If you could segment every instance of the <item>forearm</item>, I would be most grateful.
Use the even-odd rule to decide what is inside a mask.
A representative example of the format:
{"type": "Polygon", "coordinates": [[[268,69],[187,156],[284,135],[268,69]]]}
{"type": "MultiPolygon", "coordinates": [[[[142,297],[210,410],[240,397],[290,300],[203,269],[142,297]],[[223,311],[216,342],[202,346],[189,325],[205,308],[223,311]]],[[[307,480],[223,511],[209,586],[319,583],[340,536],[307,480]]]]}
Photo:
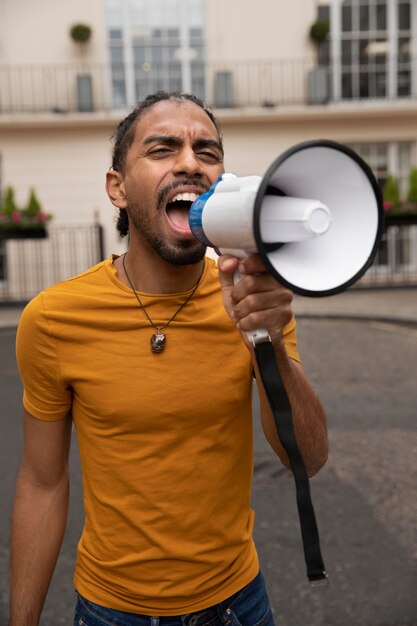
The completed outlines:
{"type": "Polygon", "coordinates": [[[60,549],[65,529],[68,507],[68,473],[64,473],[56,485],[44,485],[36,483],[22,465],[17,482],[12,521],[11,550],[11,591],[10,626],[37,626],[60,549]]]}
{"type": "MultiPolygon", "coordinates": [[[[323,408],[316,394],[309,383],[300,364],[291,359],[287,355],[282,341],[277,341],[274,346],[278,368],[291,406],[295,434],[300,452],[303,458],[307,473],[311,476],[318,472],[327,460],[328,446],[326,420],[323,408]]],[[[260,373],[255,360],[254,360],[261,407],[261,420],[265,435],[271,446],[278,455],[285,466],[290,468],[288,457],[282,445],[277,432],[274,419],[261,379],[260,373]]]]}

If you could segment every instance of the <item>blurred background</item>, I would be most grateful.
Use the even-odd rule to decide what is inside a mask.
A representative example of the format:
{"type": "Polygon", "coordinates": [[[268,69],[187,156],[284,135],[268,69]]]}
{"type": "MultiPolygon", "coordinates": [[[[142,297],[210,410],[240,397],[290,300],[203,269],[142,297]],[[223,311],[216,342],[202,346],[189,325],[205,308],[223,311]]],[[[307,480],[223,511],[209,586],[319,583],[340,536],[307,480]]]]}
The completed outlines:
{"type": "Polygon", "coordinates": [[[190,91],[208,101],[221,123],[225,135],[226,169],[240,175],[263,174],[274,159],[293,144],[310,139],[325,138],[351,145],[371,166],[384,193],[388,229],[373,268],[364,282],[382,285],[417,283],[417,2],[409,0],[258,0],[255,5],[237,0],[79,0],[0,0],[0,198],[0,301],[24,301],[44,287],[80,271],[106,256],[125,249],[114,228],[114,211],[104,191],[104,175],[110,164],[111,137],[116,125],[143,96],[158,89],[190,91]]]}
{"type": "MultiPolygon", "coordinates": [[[[9,515],[21,447],[21,387],[14,359],[15,329],[23,304],[42,289],[126,248],[116,234],[114,210],[104,191],[105,173],[111,162],[111,137],[117,124],[143,96],[158,89],[190,91],[208,101],[223,127],[227,169],[239,175],[263,174],[278,155],[298,142],[325,137],[348,145],[358,152],[372,169],[383,192],[386,228],[375,262],[362,279],[345,293],[333,298],[311,299],[295,298],[300,350],[306,370],[328,413],[331,448],[329,463],[313,482],[313,494],[331,585],[314,592],[306,584],[292,479],[280,466],[266,445],[257,422],[257,399],[255,395],[255,472],[253,500],[257,512],[255,534],[278,626],[417,626],[417,477],[416,472],[417,250],[417,0],[263,0],[70,0],[0,0],[0,385],[1,406],[0,503],[0,625],[7,624],[9,515]]],[[[72,577],[76,546],[83,520],[78,454],[75,438],[71,454],[71,508],[66,536],[40,626],[71,625],[74,600],[72,577]]]]}

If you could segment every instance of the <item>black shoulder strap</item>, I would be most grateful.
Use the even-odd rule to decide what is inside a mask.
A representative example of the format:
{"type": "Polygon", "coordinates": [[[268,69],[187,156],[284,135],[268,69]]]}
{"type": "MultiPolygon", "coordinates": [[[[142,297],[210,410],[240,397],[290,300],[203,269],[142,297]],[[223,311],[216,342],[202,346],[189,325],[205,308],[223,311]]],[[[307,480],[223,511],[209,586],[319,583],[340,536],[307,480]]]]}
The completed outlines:
{"type": "Polygon", "coordinates": [[[274,348],[271,341],[255,344],[255,354],[262,380],[274,418],[276,428],[282,444],[288,456],[292,469],[295,481],[297,502],[308,578],[311,583],[326,580],[327,576],[321,554],[319,536],[315,514],[311,498],[309,480],[303,460],[296,439],[294,431],[291,406],[277,365],[274,348]]]}

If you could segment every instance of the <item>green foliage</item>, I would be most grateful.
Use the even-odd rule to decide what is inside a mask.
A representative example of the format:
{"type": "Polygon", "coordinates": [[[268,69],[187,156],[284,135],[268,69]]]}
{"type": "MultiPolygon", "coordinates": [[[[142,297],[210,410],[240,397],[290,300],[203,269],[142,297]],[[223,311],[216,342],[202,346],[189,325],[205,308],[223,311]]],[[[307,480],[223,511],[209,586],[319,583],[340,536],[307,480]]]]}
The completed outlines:
{"type": "Polygon", "coordinates": [[[417,168],[414,168],[410,173],[408,194],[406,199],[401,199],[398,181],[391,175],[389,175],[383,188],[384,209],[392,216],[412,216],[417,215],[417,168]]]}
{"type": "Polygon", "coordinates": [[[1,208],[1,212],[7,216],[11,216],[14,212],[18,210],[15,200],[14,191],[13,187],[9,186],[6,188],[1,208]]]}
{"type": "Polygon", "coordinates": [[[88,42],[92,34],[92,30],[90,26],[82,23],[78,23],[73,25],[70,29],[70,35],[73,40],[77,43],[84,43],[88,42]]]}
{"type": "Polygon", "coordinates": [[[42,210],[42,208],[35,192],[34,188],[31,188],[30,190],[28,203],[25,208],[25,212],[28,217],[34,217],[38,215],[42,210]]]}
{"type": "Polygon", "coordinates": [[[409,186],[407,198],[408,202],[417,204],[417,168],[413,168],[410,172],[409,181],[409,186]]]}
{"type": "Polygon", "coordinates": [[[23,209],[18,207],[16,203],[13,187],[10,186],[6,188],[3,200],[0,205],[0,230],[7,231],[17,229],[43,229],[52,216],[44,212],[38,199],[34,188],[31,188],[27,204],[23,209]]]}
{"type": "Polygon", "coordinates": [[[389,203],[394,206],[400,204],[400,194],[399,185],[397,180],[393,175],[389,174],[385,182],[383,189],[383,199],[385,203],[389,203]]]}
{"type": "Polygon", "coordinates": [[[315,43],[320,44],[324,42],[327,38],[330,31],[330,25],[328,20],[322,19],[317,19],[312,25],[310,29],[310,37],[315,43]]]}

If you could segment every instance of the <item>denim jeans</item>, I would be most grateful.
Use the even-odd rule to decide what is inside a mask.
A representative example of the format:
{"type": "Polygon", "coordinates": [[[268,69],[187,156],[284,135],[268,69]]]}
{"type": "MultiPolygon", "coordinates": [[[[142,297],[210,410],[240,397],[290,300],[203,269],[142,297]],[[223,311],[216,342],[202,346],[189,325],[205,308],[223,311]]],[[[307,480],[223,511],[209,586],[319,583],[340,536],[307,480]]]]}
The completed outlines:
{"type": "Polygon", "coordinates": [[[91,602],[79,595],[74,618],[74,626],[274,626],[274,623],[262,574],[260,572],[255,579],[240,591],[219,604],[197,612],[178,616],[160,617],[153,617],[114,610],[102,607],[91,602]]]}

